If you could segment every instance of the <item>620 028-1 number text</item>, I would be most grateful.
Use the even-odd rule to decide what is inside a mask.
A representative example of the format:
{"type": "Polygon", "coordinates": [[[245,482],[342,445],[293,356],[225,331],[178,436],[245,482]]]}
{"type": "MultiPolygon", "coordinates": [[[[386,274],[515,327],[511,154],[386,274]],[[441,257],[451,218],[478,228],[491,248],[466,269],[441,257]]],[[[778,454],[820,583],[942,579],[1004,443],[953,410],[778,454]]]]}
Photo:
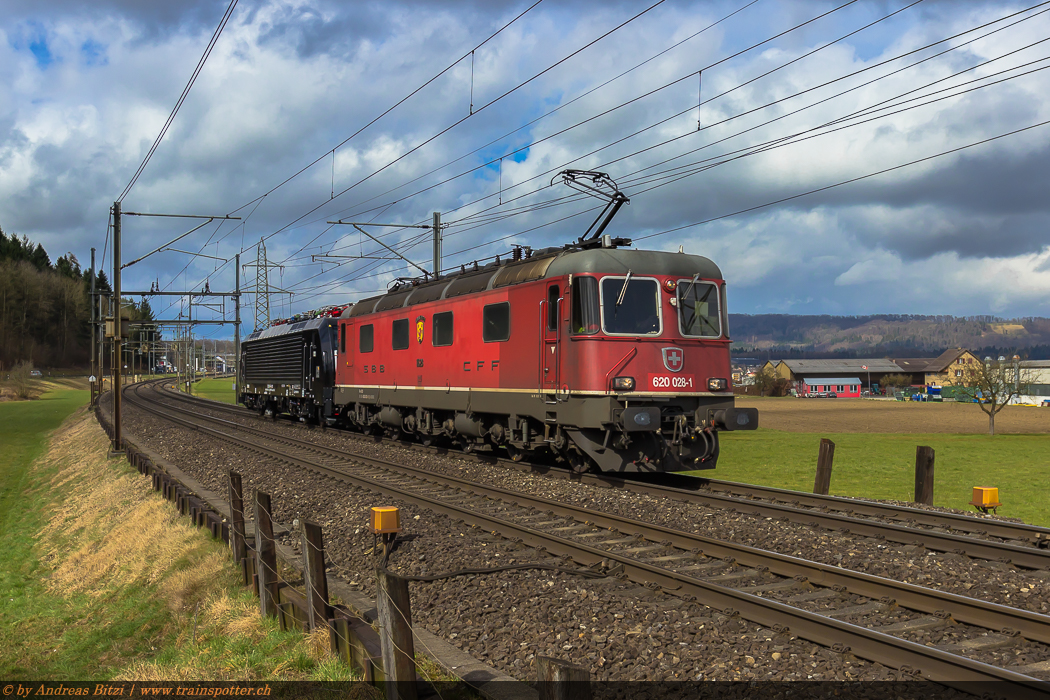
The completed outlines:
{"type": "Polygon", "coordinates": [[[694,377],[691,375],[659,375],[651,374],[649,377],[649,388],[654,390],[671,389],[681,389],[693,391],[695,386],[694,377]]]}

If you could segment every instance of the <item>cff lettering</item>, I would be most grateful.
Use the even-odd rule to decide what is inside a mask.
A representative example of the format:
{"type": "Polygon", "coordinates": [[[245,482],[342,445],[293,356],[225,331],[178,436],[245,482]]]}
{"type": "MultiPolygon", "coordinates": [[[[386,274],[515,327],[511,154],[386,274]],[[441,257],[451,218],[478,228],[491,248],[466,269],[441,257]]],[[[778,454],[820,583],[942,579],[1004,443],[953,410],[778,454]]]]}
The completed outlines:
{"type": "MultiPolygon", "coordinates": [[[[490,369],[494,371],[498,369],[499,365],[499,360],[489,360],[490,369]]],[[[463,371],[468,372],[472,371],[471,369],[472,361],[463,361],[463,371]]],[[[477,361],[476,371],[480,371],[484,369],[485,361],[477,361]]]]}

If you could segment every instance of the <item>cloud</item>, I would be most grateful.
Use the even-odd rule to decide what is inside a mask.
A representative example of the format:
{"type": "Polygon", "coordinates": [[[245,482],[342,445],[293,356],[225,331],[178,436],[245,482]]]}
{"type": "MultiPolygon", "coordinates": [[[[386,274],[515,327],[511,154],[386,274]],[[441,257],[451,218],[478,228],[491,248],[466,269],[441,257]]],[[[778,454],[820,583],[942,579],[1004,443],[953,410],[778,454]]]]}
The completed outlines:
{"type": "MultiPolygon", "coordinates": [[[[639,11],[635,4],[543,3],[468,58],[347,143],[342,142],[527,7],[525,3],[437,2],[340,3],[320,0],[266,0],[238,7],[170,130],[124,206],[151,212],[236,213],[242,221],[211,224],[185,241],[186,247],[225,259],[255,259],[254,244],[264,237],[282,287],[297,289],[290,311],[370,294],[407,270],[401,261],[347,260],[321,268],[310,256],[322,252],[375,255],[383,249],[326,222],[338,217],[393,223],[429,222],[432,211],[444,211],[446,266],[505,252],[513,242],[541,248],[578,237],[595,216],[593,199],[554,200],[572,194],[550,180],[561,167],[606,169],[631,197],[609,232],[635,238],[685,226],[639,245],[704,254],[722,267],[736,312],[1046,314],[1050,211],[1041,190],[1050,141],[1050,126],[767,207],[771,203],[1047,120],[1050,70],[859,124],[835,121],[921,87],[911,98],[1040,58],[1045,46],[1001,56],[1047,35],[1050,19],[1043,15],[891,76],[890,72],[931,55],[929,50],[795,97],[800,92],[1011,12],[996,2],[926,3],[745,86],[747,82],[902,6],[899,2],[862,2],[704,72],[700,96],[694,71],[832,7],[805,2],[758,4],[575,102],[578,97],[740,7],[726,2],[669,2],[493,104],[488,103],[639,11]],[[745,157],[741,149],[794,134],[815,135],[745,157]],[[390,166],[393,160],[466,117],[462,123],[390,166]],[[301,175],[260,200],[260,196],[315,160],[301,175]],[[521,146],[521,153],[481,169],[485,162],[521,146]],[[646,97],[639,96],[685,75],[686,79],[646,97]],[[945,76],[993,60],[945,82],[945,76]],[[808,131],[833,122],[845,129],[808,131]],[[987,281],[991,269],[1008,283],[987,281]]],[[[43,242],[53,255],[71,249],[84,261],[89,247],[105,247],[106,213],[157,135],[226,7],[226,2],[147,3],[107,0],[89,4],[52,0],[34,4],[0,3],[0,226],[43,242]]],[[[172,288],[233,287],[232,264],[166,252],[127,270],[128,284],[145,288],[155,278],[172,288]]],[[[128,255],[141,254],[191,227],[183,221],[128,219],[124,247],[128,255]]],[[[419,262],[429,262],[430,243],[418,228],[376,232],[419,262]]]]}

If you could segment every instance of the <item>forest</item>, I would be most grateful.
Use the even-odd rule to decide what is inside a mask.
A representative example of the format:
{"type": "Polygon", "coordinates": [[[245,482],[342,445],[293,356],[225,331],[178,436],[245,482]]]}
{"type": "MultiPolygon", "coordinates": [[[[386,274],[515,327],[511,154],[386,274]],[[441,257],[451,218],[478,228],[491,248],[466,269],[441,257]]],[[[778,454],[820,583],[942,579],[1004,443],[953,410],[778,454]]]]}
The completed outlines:
{"type": "MultiPolygon", "coordinates": [[[[39,368],[87,367],[91,348],[91,269],[82,269],[75,255],[67,253],[53,263],[43,246],[24,236],[8,235],[0,228],[0,370],[10,369],[18,361],[29,361],[39,368]]],[[[123,316],[135,320],[150,320],[154,317],[147,300],[137,304],[125,298],[123,316]]],[[[112,291],[104,273],[100,271],[95,290],[108,295],[112,291]]]]}

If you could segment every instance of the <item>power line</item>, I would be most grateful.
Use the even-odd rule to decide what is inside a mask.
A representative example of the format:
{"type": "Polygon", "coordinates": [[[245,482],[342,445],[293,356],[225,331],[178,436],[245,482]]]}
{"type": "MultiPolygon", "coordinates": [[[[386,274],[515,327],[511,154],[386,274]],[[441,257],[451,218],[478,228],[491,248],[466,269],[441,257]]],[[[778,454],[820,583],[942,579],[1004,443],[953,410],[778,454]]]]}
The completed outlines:
{"type": "Polygon", "coordinates": [[[470,56],[542,2],[542,0],[537,0],[523,11],[462,56],[451,63],[424,83],[413,90],[394,104],[344,139],[332,149],[319,156],[313,161],[266,192],[258,197],[233,210],[235,212],[265,198],[313,166],[344,145],[432,83],[457,65],[466,57],[470,56]]]}
{"type": "MultiPolygon", "coordinates": [[[[522,206],[518,208],[523,209],[530,209],[535,210],[536,207],[541,207],[546,208],[553,205],[549,203],[542,203],[539,205],[529,205],[528,207],[522,206]]],[[[492,214],[494,215],[490,215],[493,217],[493,221],[498,220],[502,220],[502,218],[507,218],[497,214],[492,214]],[[496,217],[502,217],[497,219],[496,217]]],[[[814,191],[801,194],[802,195],[796,195],[796,197],[799,196],[804,196],[807,194],[811,194],[812,192],[816,192],[821,190],[814,190],[814,191]]],[[[881,173],[875,173],[856,179],[864,179],[864,177],[868,177],[881,173]]],[[[458,251],[454,253],[452,253],[452,255],[456,255],[461,253],[465,251],[458,251]]],[[[651,234],[653,235],[663,235],[663,233],[669,233],[670,231],[666,232],[662,232],[657,234],[651,234]]],[[[769,206],[773,204],[776,204],[778,202],[773,202],[775,203],[771,203],[761,206],[769,206]]],[[[914,164],[914,162],[913,163],[905,164],[901,166],[896,166],[899,167],[904,167],[907,165],[914,164]]],[[[648,176],[645,177],[653,177],[657,175],[658,174],[652,174],[648,176]]],[[[832,187],[837,186],[841,184],[846,184],[844,183],[838,183],[835,185],[830,186],[832,187]]],[[[897,97],[892,99],[898,99],[903,96],[902,95],[898,95],[897,97]]],[[[526,232],[521,232],[512,235],[520,235],[526,232]]],[[[571,216],[576,216],[584,212],[577,212],[579,213],[573,215],[571,216]]],[[[494,241],[490,241],[482,245],[487,245],[494,241]]],[[[865,108],[870,110],[874,108],[874,106],[870,106],[872,107],[865,108]]],[[[730,215],[728,216],[736,215],[737,213],[741,213],[743,212],[738,212],[730,215]]],[[[678,168],[689,167],[687,166],[678,166],[678,168]]],[[[549,225],[557,222],[550,222],[550,224],[546,224],[544,225],[549,225]]],[[[881,109],[889,109],[889,107],[884,107],[881,109]]],[[[957,96],[959,95],[951,95],[947,97],[957,96]]],[[[1002,21],[1002,19],[998,20],[995,21],[997,22],[1002,21]]],[[[948,49],[950,50],[954,50],[954,48],[959,48],[957,47],[953,47],[953,49],[948,49]]],[[[698,222],[698,224],[694,224],[692,225],[697,225],[700,223],[704,223],[702,222],[698,222]]],[[[471,250],[474,248],[469,248],[465,250],[471,250]]],[[[782,137],[785,138],[794,138],[792,137],[782,137]]],[[[940,99],[948,99],[946,98],[937,98],[940,99]]],[[[848,118],[846,117],[842,117],[844,118],[839,118],[841,119],[848,118]]],[[[965,146],[967,147],[963,147],[963,148],[967,148],[970,146],[965,146]]],[[[650,236],[646,236],[646,238],[651,237],[651,235],[650,236]]],[[[1034,6],[1038,8],[1039,5],[1034,6]]],[[[913,98],[916,99],[922,99],[920,98],[913,98]]],[[[846,182],[852,182],[853,180],[849,181],[846,182]]],[[[389,203],[388,205],[384,205],[386,206],[390,206],[389,203]]],[[[947,41],[947,39],[945,40],[941,40],[943,41],[947,41]]],[[[904,93],[905,95],[910,93],[904,93]]],[[[947,152],[945,153],[950,153],[951,151],[947,152]]],[[[916,162],[922,162],[920,161],[914,161],[916,162]]],[[[909,107],[908,109],[912,108],[913,107],[909,107]]],[[[1033,127],[1027,127],[1030,128],[1035,128],[1033,127]]],[[[1003,136],[1008,135],[1010,134],[1006,134],[1003,136]]],[[[983,142],[977,142],[980,143],[985,143],[983,142]]],[[[945,155],[943,154],[937,154],[940,155],[945,155]]],[[[930,156],[933,157],[938,157],[936,156],[930,156]]],[[[535,230],[533,229],[527,229],[530,230],[535,230]]],[[[1046,4],[1044,3],[1039,3],[1042,4],[1046,4]]],[[[988,26],[986,25],[981,25],[984,26],[988,26]]],[[[975,31],[973,30],[968,30],[971,31],[975,31]]],[[[955,38],[953,37],[948,37],[951,38],[955,38]]],[[[755,108],[758,109],[762,109],[760,108],[755,108]]],[[[1039,125],[1034,125],[1037,126],[1041,126],[1039,125]]],[[[1001,138],[999,137],[994,137],[997,138],[1001,138]]],[[[995,140],[993,139],[988,139],[991,140],[995,140]]],[[[975,144],[970,144],[973,145],[977,145],[975,144]]],[[[754,147],[749,147],[752,148],[756,148],[754,147]]],[[[648,166],[651,167],[655,167],[653,166],[648,166]]],[[[886,172],[884,171],[879,171],[882,172],[886,172]]],[[[569,217],[564,217],[567,218],[571,218],[569,217]]],[[[925,47],[923,48],[927,48],[929,47],[925,47]]],[[[1012,69],[1010,70],[1014,70],[1016,69],[1012,69]]],[[[1010,133],[1014,133],[1016,132],[1012,132],[1010,133]]],[[[682,156],[678,156],[676,157],[680,157],[682,156]]],[[[564,198],[562,199],[566,199],[568,198],[564,198]]],[[[461,207],[457,207],[457,209],[459,208],[461,207]]],[[[936,42],[939,43],[941,42],[936,42]]],[[[895,57],[898,58],[900,57],[895,57]]],[[[814,137],[816,136],[815,134],[814,137]]],[[[563,220],[565,219],[560,219],[563,220]]],[[[535,227],[538,228],[540,227],[535,227]]]]}
{"type": "MultiPolygon", "coordinates": [[[[808,25],[855,3],[858,0],[851,0],[832,9],[803,22],[747,47],[714,62],[696,71],[692,71],[689,73],[660,86],[612,107],[595,115],[564,128],[554,133],[532,141],[526,145],[505,153],[497,158],[493,158],[487,162],[471,168],[452,176],[450,176],[436,183],[405,196],[395,201],[403,201],[408,198],[435,188],[483,168],[494,164],[500,160],[511,156],[534,146],[562,135],[567,132],[580,127],[597,119],[643,99],[675,85],[685,80],[689,79],[700,72],[706,71],[739,56],[755,49],[774,40],[808,25]]],[[[702,104],[706,104],[727,94],[746,85],[781,69],[805,57],[823,49],[854,34],[897,14],[905,10],[922,1],[923,0],[915,0],[912,3],[864,26],[829,43],[815,49],[802,56],[798,57],[744,83],[738,85],[703,102],[702,104]]],[[[634,133],[627,137],[620,139],[587,154],[578,157],[568,162],[572,162],[581,158],[586,157],[626,139],[643,132],[649,128],[653,128],[658,125],[675,117],[690,111],[692,107],[671,117],[647,128],[634,133]]],[[[271,236],[281,232],[290,226],[304,218],[318,209],[326,203],[324,202],[291,223],[274,232],[271,236]]],[[[340,192],[340,195],[344,194],[352,188],[376,174],[383,169],[379,169],[349,188],[340,192]]],[[[340,211],[339,213],[345,212],[351,209],[374,199],[375,197],[357,203],[340,211]]],[[[456,162],[467,156],[462,156],[441,166],[438,170],[456,162]]],[[[545,171],[546,175],[561,168],[555,168],[545,171]]],[[[496,195],[489,195],[480,199],[482,200],[496,195]]],[[[419,179],[415,179],[403,184],[399,187],[419,179]]],[[[387,167],[397,161],[396,160],[383,167],[387,167]]],[[[536,179],[543,175],[539,175],[529,179],[536,179]]],[[[512,188],[524,183],[519,183],[510,187],[512,188]]],[[[395,188],[387,191],[389,193],[399,188],[395,188]]],[[[366,212],[357,212],[357,216],[366,212]]],[[[444,131],[436,135],[440,136],[444,131]]],[[[481,149],[476,149],[473,153],[481,149]]],[[[456,208],[459,210],[462,206],[456,208]]],[[[437,138],[436,136],[429,139],[437,138]]],[[[426,175],[420,176],[425,178],[426,175]]],[[[437,171],[433,170],[431,173],[437,171]]],[[[378,196],[384,196],[381,194],[378,196]]]]}
{"type": "MultiPolygon", "coordinates": [[[[476,109],[471,113],[448,126],[354,183],[329,199],[315,206],[305,213],[267,236],[268,238],[281,233],[335,199],[350,191],[431,142],[542,76],[645,14],[667,0],[658,0],[655,3],[555,62],[539,72],[476,109]]],[[[850,0],[847,4],[851,4],[860,0],[850,0]]]]}
{"type": "MultiPolygon", "coordinates": [[[[1003,27],[1001,27],[959,45],[920,60],[914,63],[841,92],[723,138],[643,168],[635,173],[672,161],[685,155],[705,149],[829,101],[883,79],[887,78],[1010,27],[1033,18],[1050,10],[1045,10],[1003,27]]],[[[726,118],[706,126],[701,130],[707,130],[754,112],[780,103],[878,67],[952,39],[1013,17],[1019,12],[999,19],[893,57],[815,86],[773,101],[761,106],[726,118]]],[[[548,175],[582,159],[590,156],[689,112],[690,108],[663,119],[610,143],[573,158],[525,180],[505,188],[504,192],[538,179],[543,179],[548,175]]],[[[605,168],[613,164],[693,135],[697,132],[691,131],[640,149],[594,167],[605,168]]],[[[954,74],[958,75],[1042,42],[1038,41],[1021,48],[954,74]]],[[[464,204],[444,214],[447,214],[495,196],[490,194],[464,204]]],[[[503,202],[505,204],[531,195],[546,189],[546,184],[525,194],[503,202]]],[[[483,212],[498,208],[499,204],[450,223],[453,226],[483,212]]],[[[1025,12],[1048,3],[1043,2],[1021,12],[1025,12]]],[[[910,93],[906,93],[891,99],[895,99],[910,93]]],[[[878,103],[868,108],[870,109],[882,103],[878,103]]],[[[852,113],[843,118],[853,117],[852,113]]]]}
{"type": "Polygon", "coordinates": [[[191,89],[234,10],[239,0],[231,0],[219,24],[215,30],[204,52],[160,132],[143,160],[127,185],[116,200],[122,202],[134,186],[159,145],[187,97],[191,89]]]}
{"type": "Polygon", "coordinates": [[[1050,120],[1047,120],[985,139],[908,162],[842,181],[743,209],[727,214],[691,223],[638,237],[633,240],[644,240],[660,236],[747,213],[822,192],[938,158],[1037,128],[1050,124],[1050,120]]]}
{"type": "MultiPolygon", "coordinates": [[[[480,108],[474,111],[474,115],[503,98],[614,32],[661,4],[664,0],[659,1],[594,40],[504,93],[480,108]]],[[[708,70],[767,43],[856,3],[859,0],[850,0],[832,9],[727,56],[701,69],[708,70]]],[[[543,138],[503,156],[511,155],[531,146],[559,135],[565,132],[648,96],[688,78],[696,73],[692,72],[685,76],[630,100],[550,136],[543,138]]],[[[411,153],[442,135],[467,119],[469,116],[458,121],[342,191],[336,197],[341,196],[355,187],[411,153]]],[[[327,204],[331,199],[316,206],[293,221],[270,234],[266,238],[279,234],[327,204]]],[[[410,197],[485,166],[479,166],[412,194],[410,197]]],[[[360,203],[339,211],[344,212],[360,203]]],[[[357,216],[367,212],[357,212],[357,216]]],[[[406,197],[396,201],[403,201],[406,197]]]]}
{"type": "MultiPolygon", "coordinates": [[[[955,149],[914,161],[880,171],[842,182],[822,188],[820,188],[779,200],[743,210],[719,217],[681,227],[637,238],[635,240],[640,240],[668,233],[692,226],[698,225],[730,216],[734,216],[761,208],[771,206],[780,203],[828,189],[860,180],[897,169],[911,165],[955,152],[991,141],[1032,128],[1043,125],[1048,122],[1046,122],[1010,132],[1009,133],[987,139],[955,149]]],[[[580,211],[547,223],[542,224],[494,240],[485,242],[480,244],[456,251],[450,254],[450,257],[457,255],[490,245],[491,243],[500,242],[521,235],[525,233],[552,225],[597,209],[598,207],[591,207],[591,208],[580,211]]],[[[306,292],[323,289],[332,290],[337,286],[341,284],[345,281],[345,277],[341,279],[314,286],[306,290],[306,292]]],[[[913,108],[952,97],[956,97],[976,89],[987,87],[989,85],[984,85],[977,88],[972,88],[961,93],[957,93],[950,95],[936,98],[922,104],[904,108],[905,109],[913,109],[913,108]]],[[[822,135],[867,122],[877,118],[881,118],[885,116],[890,116],[887,114],[876,117],[871,117],[870,119],[840,127],[831,131],[820,134],[816,134],[807,138],[813,138],[822,135]]],[[[1050,59],[1050,57],[1037,60],[1021,66],[1016,66],[992,75],[1000,75],[1003,73],[1014,71],[1022,67],[1050,59]]],[[[986,80],[992,76],[986,76],[969,82],[962,85],[954,86],[931,94],[935,95],[940,92],[956,89],[965,85],[971,84],[980,80],[986,80]]],[[[745,155],[752,155],[763,152],[769,148],[766,144],[760,144],[752,149],[750,153],[746,153],[745,155]]],[[[790,143],[782,143],[787,138],[792,138],[794,135],[790,137],[783,137],[766,143],[776,143],[776,145],[771,147],[778,147],[782,145],[791,145],[799,142],[797,141],[790,143]]],[[[868,107],[853,113],[863,115],[865,111],[870,115],[872,107],[868,107]]],[[[917,89],[922,89],[938,82],[942,82],[947,78],[944,78],[917,89]]],[[[991,84],[995,84],[1021,76],[1012,76],[1010,78],[1006,78],[991,84]]],[[[931,97],[930,94],[908,100],[909,101],[931,97]]],[[[830,124],[840,123],[844,118],[840,118],[827,123],[830,124]]],[[[1027,75],[1038,70],[1044,70],[1046,67],[1027,72],[1021,75],[1027,75]]],[[[904,103],[897,103],[899,104],[881,108],[884,109],[890,109],[904,103]]],[[[362,279],[367,278],[360,274],[359,273],[356,279],[362,279]]],[[[713,167],[728,161],[722,161],[721,163],[717,163],[708,167],[713,167]]],[[[885,102],[891,101],[900,97],[900,96],[884,101],[885,102]]],[[[916,91],[914,90],[904,93],[906,95],[916,91]]],[[[1011,54],[1023,49],[1018,49],[1009,53],[1011,54]]],[[[370,278],[382,273],[377,273],[374,275],[369,275],[370,278]]],[[[961,73],[974,68],[970,68],[959,72],[961,73]]],[[[563,197],[559,200],[565,200],[569,197],[563,197]]],[[[904,110],[899,110],[895,112],[890,113],[894,114],[904,110]]],[[[1034,44],[1043,43],[1040,41],[1038,42],[1034,42],[1034,44]]],[[[814,129],[819,128],[823,128],[821,127],[814,127],[814,129]]],[[[648,190],[644,190],[641,192],[650,191],[648,190]]],[[[551,203],[543,203],[548,204],[554,205],[551,203]]],[[[1029,47],[1021,47],[1025,49],[1029,47]]],[[[994,61],[998,59],[990,59],[994,61]]],[[[744,156],[736,156],[738,158],[744,156]]],[[[997,58],[1003,58],[1001,56],[997,58]]],[[[949,77],[955,77],[954,75],[949,77]]],[[[655,188],[649,188],[650,190],[655,188]]]]}

